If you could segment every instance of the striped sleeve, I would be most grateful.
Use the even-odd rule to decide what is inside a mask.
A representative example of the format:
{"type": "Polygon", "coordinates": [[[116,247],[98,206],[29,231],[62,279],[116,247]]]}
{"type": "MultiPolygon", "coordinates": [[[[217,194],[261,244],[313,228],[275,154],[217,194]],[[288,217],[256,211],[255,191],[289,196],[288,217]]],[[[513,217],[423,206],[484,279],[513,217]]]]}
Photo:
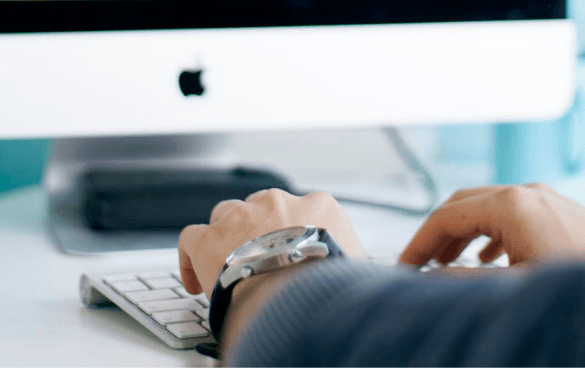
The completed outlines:
{"type": "Polygon", "coordinates": [[[447,273],[425,277],[410,270],[352,263],[346,260],[323,261],[305,270],[274,296],[241,339],[233,355],[226,363],[236,366],[585,366],[585,264],[550,263],[540,265],[527,274],[519,277],[504,273],[478,277],[461,277],[447,273]]]}
{"type": "Polygon", "coordinates": [[[320,262],[310,267],[290,281],[290,284],[274,297],[252,323],[250,328],[245,333],[233,355],[227,362],[229,366],[271,366],[283,357],[299,336],[303,336],[305,326],[311,326],[327,314],[332,302],[350,298],[356,289],[371,288],[381,280],[411,278],[420,276],[409,267],[391,267],[362,262],[351,262],[344,259],[337,259],[320,262]]]}

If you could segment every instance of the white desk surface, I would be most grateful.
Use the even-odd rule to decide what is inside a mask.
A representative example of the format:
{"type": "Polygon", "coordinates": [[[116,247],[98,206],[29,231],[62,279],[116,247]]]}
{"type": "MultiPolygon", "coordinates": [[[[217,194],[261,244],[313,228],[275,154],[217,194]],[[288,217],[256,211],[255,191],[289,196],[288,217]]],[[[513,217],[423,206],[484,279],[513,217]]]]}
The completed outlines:
{"type": "Polygon", "coordinates": [[[177,267],[176,251],[169,250],[156,253],[85,257],[68,256],[59,252],[53,243],[47,229],[45,194],[41,188],[32,188],[0,196],[0,275],[3,284],[0,308],[0,365],[7,366],[188,366],[209,365],[212,361],[203,357],[193,350],[180,351],[169,348],[149,332],[115,307],[108,307],[90,310],[81,305],[78,293],[78,284],[81,273],[149,267],[177,267]]]}
{"type": "MultiPolygon", "coordinates": [[[[45,194],[39,186],[0,195],[0,275],[3,287],[0,293],[0,365],[5,366],[193,366],[210,365],[213,361],[203,357],[193,350],[180,351],[169,348],[149,332],[115,307],[88,309],[81,304],[78,292],[79,276],[85,272],[103,272],[158,267],[177,267],[177,255],[175,250],[87,257],[65,255],[58,251],[47,230],[45,194]]],[[[402,216],[384,211],[348,206],[347,210],[355,229],[367,250],[374,254],[398,254],[425,219],[402,216]]],[[[572,196],[582,202],[585,192],[582,180],[565,185],[563,192],[578,193],[572,196]]]]}

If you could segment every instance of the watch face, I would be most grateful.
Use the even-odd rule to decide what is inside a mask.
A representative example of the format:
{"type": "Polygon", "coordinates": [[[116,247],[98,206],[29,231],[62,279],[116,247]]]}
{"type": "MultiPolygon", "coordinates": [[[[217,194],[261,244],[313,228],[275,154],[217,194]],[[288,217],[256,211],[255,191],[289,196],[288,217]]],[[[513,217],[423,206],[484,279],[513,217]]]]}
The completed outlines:
{"type": "Polygon", "coordinates": [[[237,249],[228,257],[227,262],[232,264],[232,261],[242,262],[246,262],[252,259],[260,256],[274,249],[281,249],[295,240],[302,236],[307,232],[307,228],[303,227],[293,227],[272,232],[252,240],[246,243],[237,249]]]}

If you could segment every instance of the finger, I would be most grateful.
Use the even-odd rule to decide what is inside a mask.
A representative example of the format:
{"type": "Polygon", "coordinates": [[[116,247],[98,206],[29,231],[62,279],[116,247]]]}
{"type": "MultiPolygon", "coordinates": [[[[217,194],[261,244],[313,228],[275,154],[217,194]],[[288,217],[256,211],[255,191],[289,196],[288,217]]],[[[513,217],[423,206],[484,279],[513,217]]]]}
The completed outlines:
{"type": "Polygon", "coordinates": [[[427,263],[445,244],[445,238],[462,239],[473,238],[479,235],[485,235],[490,236],[494,225],[492,223],[494,207],[491,202],[491,193],[484,193],[446,204],[434,212],[418,231],[400,257],[400,262],[421,266],[427,263]]]}
{"type": "Polygon", "coordinates": [[[490,262],[496,259],[504,252],[504,248],[502,242],[497,240],[491,240],[488,244],[479,254],[480,261],[485,263],[490,262]]]}
{"type": "Polygon", "coordinates": [[[541,191],[551,193],[557,193],[557,191],[551,187],[545,184],[536,182],[534,183],[532,183],[524,184],[525,187],[541,191]]]}
{"type": "Polygon", "coordinates": [[[183,249],[179,249],[179,260],[181,275],[182,280],[185,288],[189,293],[194,294],[199,294],[203,292],[202,287],[194,271],[190,258],[183,249]]]}
{"type": "Polygon", "coordinates": [[[447,243],[447,246],[435,255],[435,259],[442,264],[445,265],[454,261],[471,242],[477,238],[477,236],[473,237],[467,238],[461,238],[453,240],[447,243]]]}
{"type": "Polygon", "coordinates": [[[212,224],[222,218],[237,206],[243,204],[244,202],[240,200],[236,199],[226,200],[218,203],[213,209],[211,213],[209,223],[212,224]]]}
{"type": "Polygon", "coordinates": [[[464,199],[475,196],[498,192],[499,191],[505,188],[505,186],[499,185],[494,185],[492,186],[486,186],[477,188],[465,189],[457,191],[445,202],[448,203],[452,203],[464,199]]]}
{"type": "Polygon", "coordinates": [[[431,255],[430,259],[431,258],[439,259],[436,258],[440,257],[440,253],[441,255],[447,247],[453,242],[462,239],[456,239],[449,237],[445,237],[440,240],[440,241],[435,249],[435,253],[431,255]]]}
{"type": "Polygon", "coordinates": [[[202,286],[195,271],[192,260],[189,254],[193,254],[195,246],[200,242],[201,236],[208,226],[206,225],[191,225],[184,228],[179,237],[178,245],[179,253],[179,264],[181,273],[181,277],[185,288],[189,293],[196,294],[203,292],[202,286]]]}
{"type": "Polygon", "coordinates": [[[259,198],[267,192],[267,191],[268,190],[264,189],[251,194],[246,197],[245,202],[252,203],[257,201],[258,199],[259,198]]]}

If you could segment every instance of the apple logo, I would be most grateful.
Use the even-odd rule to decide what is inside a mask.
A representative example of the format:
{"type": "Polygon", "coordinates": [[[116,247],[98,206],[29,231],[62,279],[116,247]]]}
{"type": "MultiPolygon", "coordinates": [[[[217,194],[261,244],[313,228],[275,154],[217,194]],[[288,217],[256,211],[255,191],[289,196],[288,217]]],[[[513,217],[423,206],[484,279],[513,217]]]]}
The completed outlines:
{"type": "Polygon", "coordinates": [[[201,82],[201,75],[204,70],[198,69],[200,70],[186,70],[181,73],[179,77],[179,86],[184,96],[188,96],[193,95],[201,96],[204,92],[204,87],[201,82]]]}

